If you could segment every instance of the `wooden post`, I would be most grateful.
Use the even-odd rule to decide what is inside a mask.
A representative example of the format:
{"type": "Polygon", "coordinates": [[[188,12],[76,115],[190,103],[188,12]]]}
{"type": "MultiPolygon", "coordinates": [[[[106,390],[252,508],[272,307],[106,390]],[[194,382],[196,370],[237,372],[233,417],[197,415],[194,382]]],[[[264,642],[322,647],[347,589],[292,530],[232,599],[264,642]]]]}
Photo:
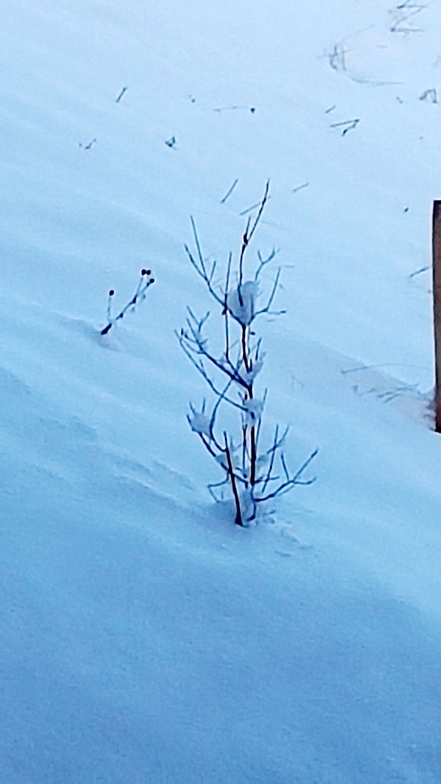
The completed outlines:
{"type": "Polygon", "coordinates": [[[432,240],[433,262],[433,291],[434,325],[435,365],[435,430],[441,434],[441,200],[435,200],[433,206],[433,227],[432,240]]]}

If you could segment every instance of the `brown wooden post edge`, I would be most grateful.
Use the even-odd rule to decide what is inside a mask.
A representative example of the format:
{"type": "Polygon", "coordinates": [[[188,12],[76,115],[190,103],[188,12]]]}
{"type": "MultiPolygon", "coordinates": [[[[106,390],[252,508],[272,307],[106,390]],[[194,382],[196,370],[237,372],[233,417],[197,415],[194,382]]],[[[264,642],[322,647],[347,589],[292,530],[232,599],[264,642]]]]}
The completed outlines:
{"type": "Polygon", "coordinates": [[[432,244],[433,268],[433,302],[434,324],[435,371],[435,430],[441,434],[441,200],[434,200],[433,207],[432,244]]]}

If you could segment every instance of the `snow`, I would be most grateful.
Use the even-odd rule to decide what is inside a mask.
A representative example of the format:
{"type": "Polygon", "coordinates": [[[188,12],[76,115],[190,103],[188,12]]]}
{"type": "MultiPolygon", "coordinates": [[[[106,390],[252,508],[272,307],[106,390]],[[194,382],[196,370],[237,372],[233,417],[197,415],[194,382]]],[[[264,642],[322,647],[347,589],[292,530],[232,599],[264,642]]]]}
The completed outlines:
{"type": "Polygon", "coordinates": [[[258,286],[255,281],[249,280],[229,291],[227,298],[227,305],[232,315],[240,324],[248,326],[254,319],[256,311],[256,303],[258,295],[258,286]]]}
{"type": "Polygon", "coordinates": [[[245,417],[251,424],[259,421],[262,415],[264,407],[264,401],[256,398],[244,400],[243,404],[245,411],[245,417]]]}
{"type": "Polygon", "coordinates": [[[193,412],[191,416],[189,416],[189,423],[192,430],[197,433],[210,437],[210,419],[207,415],[202,412],[193,412]]]}
{"type": "MultiPolygon", "coordinates": [[[[2,12],[1,147],[0,435],[1,439],[2,705],[0,779],[4,784],[153,782],[386,784],[397,782],[437,784],[441,779],[441,550],[439,465],[441,442],[431,428],[433,361],[430,268],[431,204],[439,195],[439,103],[420,96],[433,89],[440,101],[439,3],[432,2],[403,20],[406,4],[384,0],[260,1],[160,2],[14,0],[2,12]],[[259,319],[265,361],[256,380],[256,398],[267,388],[262,437],[271,439],[276,424],[291,426],[284,447],[293,472],[316,447],[315,483],[281,498],[255,528],[235,527],[232,502],[214,503],[205,486],[224,476],[187,423],[188,404],[209,394],[203,380],[183,354],[174,333],[185,323],[187,306],[203,314],[210,305],[204,286],[186,257],[183,244],[192,242],[190,216],[194,216],[205,258],[222,263],[239,250],[250,207],[258,202],[269,177],[270,199],[248,253],[256,263],[277,248],[282,275],[276,303],[287,315],[259,319]],[[118,303],[129,303],[141,268],[153,269],[156,282],[139,308],[102,337],[109,289],[116,290],[118,303]]],[[[262,269],[259,290],[270,291],[274,273],[262,269]]]]}
{"type": "Polygon", "coordinates": [[[244,381],[248,384],[254,383],[257,376],[262,370],[264,365],[265,351],[261,355],[261,359],[257,359],[252,363],[252,367],[248,370],[241,368],[240,374],[244,381]]]}

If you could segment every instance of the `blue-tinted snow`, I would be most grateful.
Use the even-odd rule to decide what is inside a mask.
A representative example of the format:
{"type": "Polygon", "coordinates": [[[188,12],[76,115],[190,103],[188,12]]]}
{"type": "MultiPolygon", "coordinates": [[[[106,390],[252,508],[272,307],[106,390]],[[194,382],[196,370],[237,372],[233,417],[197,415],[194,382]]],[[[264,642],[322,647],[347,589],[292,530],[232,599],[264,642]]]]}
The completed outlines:
{"type": "Polygon", "coordinates": [[[344,784],[435,783],[441,781],[441,569],[441,442],[431,429],[430,396],[433,378],[430,278],[430,253],[431,202],[439,196],[441,83],[440,10],[435,2],[406,18],[394,0],[309,2],[226,0],[149,3],[100,0],[16,1],[1,11],[0,372],[2,566],[4,619],[1,625],[3,690],[1,780],[7,784],[180,783],[344,784]],[[259,200],[268,177],[272,194],[250,254],[278,249],[283,272],[277,303],[288,315],[262,324],[266,360],[257,385],[268,386],[267,425],[291,424],[286,458],[294,468],[317,446],[316,483],[282,499],[272,518],[247,531],[233,526],[230,507],[214,506],[205,487],[220,476],[185,421],[190,399],[197,407],[207,390],[178,348],[173,331],[182,325],[187,304],[202,314],[211,306],[182,249],[191,239],[190,215],[194,216],[206,256],[223,260],[238,247],[248,208],[259,200]],[[116,307],[127,302],[145,265],[157,278],[144,303],[102,338],[108,289],[114,288],[116,307]]]}

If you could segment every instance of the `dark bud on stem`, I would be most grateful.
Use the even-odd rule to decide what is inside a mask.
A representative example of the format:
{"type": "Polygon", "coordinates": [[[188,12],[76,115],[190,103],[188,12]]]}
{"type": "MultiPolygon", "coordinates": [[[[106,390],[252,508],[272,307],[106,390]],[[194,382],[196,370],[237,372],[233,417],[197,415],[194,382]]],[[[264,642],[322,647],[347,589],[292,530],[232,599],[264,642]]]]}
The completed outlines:
{"type": "Polygon", "coordinates": [[[113,289],[112,288],[109,292],[109,296],[111,297],[114,296],[114,292],[115,293],[113,289]]]}

